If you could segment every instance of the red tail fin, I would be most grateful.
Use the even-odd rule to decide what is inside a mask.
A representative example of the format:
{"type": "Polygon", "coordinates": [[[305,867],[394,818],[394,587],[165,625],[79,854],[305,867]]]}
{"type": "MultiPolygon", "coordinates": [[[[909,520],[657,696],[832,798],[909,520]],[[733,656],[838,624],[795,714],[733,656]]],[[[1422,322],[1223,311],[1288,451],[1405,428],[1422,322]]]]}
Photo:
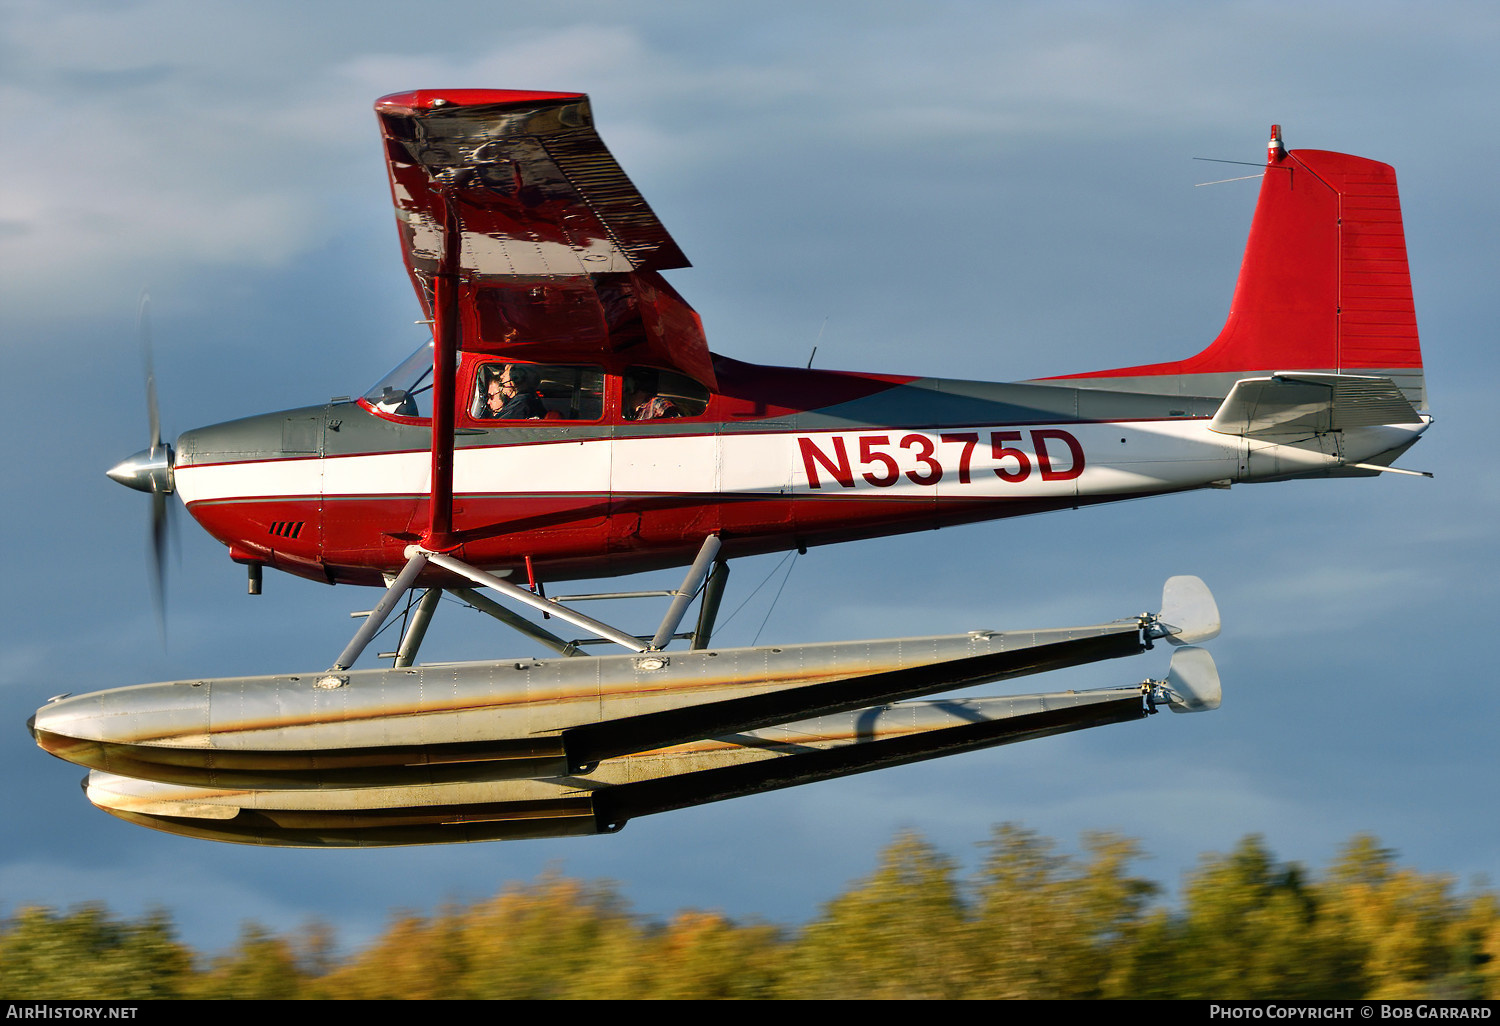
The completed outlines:
{"type": "Polygon", "coordinates": [[[1225,395],[1237,378],[1278,371],[1311,371],[1391,376],[1417,408],[1426,409],[1421,360],[1395,172],[1389,165],[1350,155],[1314,150],[1285,151],[1278,126],[1273,126],[1267,165],[1229,316],[1216,341],[1196,356],[1177,362],[1137,366],[1050,379],[1076,381],[1080,386],[1182,394],[1225,395]]]}

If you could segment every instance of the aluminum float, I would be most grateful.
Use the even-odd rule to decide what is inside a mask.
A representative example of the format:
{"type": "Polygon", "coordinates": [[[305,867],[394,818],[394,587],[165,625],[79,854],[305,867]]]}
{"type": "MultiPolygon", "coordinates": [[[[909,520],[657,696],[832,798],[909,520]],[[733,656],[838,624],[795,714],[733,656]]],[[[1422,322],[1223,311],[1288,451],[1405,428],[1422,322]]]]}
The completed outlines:
{"type": "Polygon", "coordinates": [[[1162,704],[1181,712],[1218,706],[1217,674],[1203,649],[1179,647],[1167,678],[1125,688],[932,702],[904,700],[1143,652],[1160,639],[1181,647],[1217,636],[1220,616],[1208,590],[1197,578],[1173,577],[1164,588],[1162,611],[1089,626],[884,640],[537,660],[531,659],[147,684],[54,699],[37,712],[29,726],[42,749],[94,771],[86,787],[92,801],[118,816],[176,832],[253,843],[312,845],[399,844],[602,832],[640,815],[999,744],[1143,717],[1162,704]]]}

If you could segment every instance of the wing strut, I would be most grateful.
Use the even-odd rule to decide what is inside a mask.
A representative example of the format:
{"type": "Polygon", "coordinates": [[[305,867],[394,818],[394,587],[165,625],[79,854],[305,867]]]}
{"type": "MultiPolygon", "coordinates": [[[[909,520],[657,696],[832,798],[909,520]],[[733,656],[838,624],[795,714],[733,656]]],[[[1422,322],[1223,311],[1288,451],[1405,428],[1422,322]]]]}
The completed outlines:
{"type": "Polygon", "coordinates": [[[461,221],[450,190],[444,187],[442,211],[443,254],[433,283],[434,351],[430,518],[429,528],[422,545],[429,551],[450,551],[458,546],[452,532],[453,445],[455,424],[455,384],[457,357],[460,346],[459,276],[461,221]]]}

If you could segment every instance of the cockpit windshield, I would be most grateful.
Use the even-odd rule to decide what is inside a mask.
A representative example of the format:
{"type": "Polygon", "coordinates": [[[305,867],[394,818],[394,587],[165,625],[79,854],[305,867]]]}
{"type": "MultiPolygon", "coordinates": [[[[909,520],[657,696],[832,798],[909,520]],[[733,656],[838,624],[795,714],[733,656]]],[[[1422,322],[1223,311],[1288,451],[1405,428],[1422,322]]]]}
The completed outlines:
{"type": "Polygon", "coordinates": [[[397,416],[430,417],[433,362],[433,342],[429,341],[420,346],[364,394],[363,398],[380,412],[397,416]]]}

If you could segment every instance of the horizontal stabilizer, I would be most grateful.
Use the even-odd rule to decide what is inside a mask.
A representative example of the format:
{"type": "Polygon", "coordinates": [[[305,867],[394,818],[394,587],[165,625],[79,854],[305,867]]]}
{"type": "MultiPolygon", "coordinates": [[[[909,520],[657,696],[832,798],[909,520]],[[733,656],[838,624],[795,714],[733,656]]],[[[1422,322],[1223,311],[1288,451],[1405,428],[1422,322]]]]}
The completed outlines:
{"type": "Polygon", "coordinates": [[[1391,379],[1377,376],[1298,373],[1243,379],[1236,383],[1210,423],[1211,430],[1225,434],[1248,436],[1299,435],[1374,426],[1423,423],[1421,418],[1401,390],[1391,379]]]}

